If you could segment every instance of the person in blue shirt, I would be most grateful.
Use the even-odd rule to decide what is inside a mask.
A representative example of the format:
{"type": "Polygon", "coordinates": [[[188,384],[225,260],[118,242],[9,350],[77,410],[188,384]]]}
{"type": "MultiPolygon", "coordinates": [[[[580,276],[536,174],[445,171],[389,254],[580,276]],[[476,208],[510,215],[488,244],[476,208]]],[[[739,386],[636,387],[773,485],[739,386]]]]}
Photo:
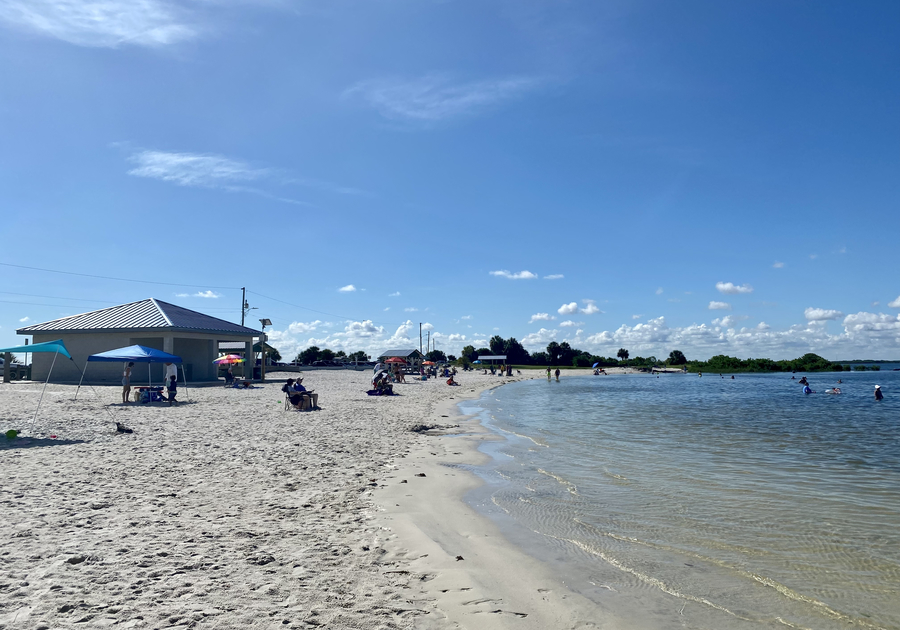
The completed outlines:
{"type": "Polygon", "coordinates": [[[293,390],[297,392],[301,392],[303,396],[308,397],[311,402],[311,407],[314,409],[318,409],[318,394],[308,390],[301,384],[303,379],[298,377],[295,382],[293,386],[293,390]]]}

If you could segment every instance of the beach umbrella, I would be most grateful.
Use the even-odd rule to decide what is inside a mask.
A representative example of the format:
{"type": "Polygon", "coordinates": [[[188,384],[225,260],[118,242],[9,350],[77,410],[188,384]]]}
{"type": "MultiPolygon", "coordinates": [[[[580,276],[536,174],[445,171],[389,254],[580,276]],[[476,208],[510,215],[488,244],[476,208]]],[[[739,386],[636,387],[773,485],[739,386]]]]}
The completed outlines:
{"type": "Polygon", "coordinates": [[[473,361],[473,364],[480,364],[483,362],[480,360],[477,360],[473,361]]]}
{"type": "Polygon", "coordinates": [[[218,365],[229,364],[235,364],[240,363],[245,361],[245,359],[238,355],[231,354],[219,358],[213,361],[213,363],[218,365]]]}
{"type": "Polygon", "coordinates": [[[386,360],[385,363],[400,363],[405,364],[406,362],[405,360],[399,357],[393,357],[386,360]]]}
{"type": "Polygon", "coordinates": [[[596,368],[600,365],[599,362],[593,364],[592,368],[596,368]]]}
{"type": "Polygon", "coordinates": [[[435,363],[431,361],[425,361],[424,360],[423,365],[435,365],[435,363]]]}

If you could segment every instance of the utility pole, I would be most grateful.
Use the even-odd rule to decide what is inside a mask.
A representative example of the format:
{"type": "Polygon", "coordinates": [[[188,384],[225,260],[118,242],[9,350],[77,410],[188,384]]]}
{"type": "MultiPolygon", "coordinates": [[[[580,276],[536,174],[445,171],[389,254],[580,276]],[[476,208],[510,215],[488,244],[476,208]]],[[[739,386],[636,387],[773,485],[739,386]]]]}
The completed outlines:
{"type": "Polygon", "coordinates": [[[427,332],[426,350],[426,354],[431,351],[430,350],[431,340],[430,335],[430,331],[427,332]]]}
{"type": "Polygon", "coordinates": [[[248,305],[246,301],[246,291],[245,287],[242,287],[242,296],[241,319],[241,325],[244,326],[245,322],[245,316],[247,309],[248,305]]]}
{"type": "Polygon", "coordinates": [[[420,353],[422,353],[422,324],[421,321],[419,325],[420,329],[420,353]]]}

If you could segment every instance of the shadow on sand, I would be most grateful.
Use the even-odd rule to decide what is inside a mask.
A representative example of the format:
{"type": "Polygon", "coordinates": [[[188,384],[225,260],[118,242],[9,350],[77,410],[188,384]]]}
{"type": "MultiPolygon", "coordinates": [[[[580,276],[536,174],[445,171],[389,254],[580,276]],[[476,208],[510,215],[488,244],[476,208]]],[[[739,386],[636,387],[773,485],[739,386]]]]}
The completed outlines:
{"type": "Polygon", "coordinates": [[[8,450],[40,447],[57,446],[86,443],[86,440],[76,440],[48,438],[18,437],[14,439],[4,438],[0,435],[0,450],[8,450]]]}

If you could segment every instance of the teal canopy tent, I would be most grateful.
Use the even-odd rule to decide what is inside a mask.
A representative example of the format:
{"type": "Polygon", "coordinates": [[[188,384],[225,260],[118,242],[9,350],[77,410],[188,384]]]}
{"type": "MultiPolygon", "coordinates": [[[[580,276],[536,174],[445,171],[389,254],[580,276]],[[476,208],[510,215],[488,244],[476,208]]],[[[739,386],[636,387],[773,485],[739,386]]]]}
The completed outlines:
{"type": "Polygon", "coordinates": [[[31,428],[33,427],[40,408],[45,390],[57,358],[61,354],[74,362],[62,339],[60,339],[53,341],[46,342],[30,345],[26,345],[4,348],[0,348],[0,353],[25,352],[31,353],[52,352],[54,355],[49,372],[40,396],[38,405],[32,421],[31,428]]]}

